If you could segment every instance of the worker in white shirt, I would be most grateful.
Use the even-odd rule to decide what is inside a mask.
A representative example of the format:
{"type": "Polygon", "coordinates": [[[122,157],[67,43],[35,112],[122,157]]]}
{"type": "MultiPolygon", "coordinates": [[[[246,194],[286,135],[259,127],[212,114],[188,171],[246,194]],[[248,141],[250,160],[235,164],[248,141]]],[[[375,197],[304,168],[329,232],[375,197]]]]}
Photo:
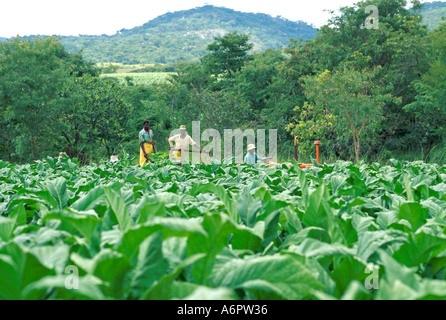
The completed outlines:
{"type": "Polygon", "coordinates": [[[172,142],[176,143],[175,147],[175,151],[173,151],[173,154],[176,160],[180,160],[181,158],[181,152],[184,150],[188,150],[190,145],[191,146],[195,146],[201,153],[203,151],[199,146],[190,136],[191,135],[186,134],[186,128],[183,124],[180,127],[180,134],[178,134],[169,138],[168,141],[170,145],[171,149],[173,147],[173,143],[172,142]]]}

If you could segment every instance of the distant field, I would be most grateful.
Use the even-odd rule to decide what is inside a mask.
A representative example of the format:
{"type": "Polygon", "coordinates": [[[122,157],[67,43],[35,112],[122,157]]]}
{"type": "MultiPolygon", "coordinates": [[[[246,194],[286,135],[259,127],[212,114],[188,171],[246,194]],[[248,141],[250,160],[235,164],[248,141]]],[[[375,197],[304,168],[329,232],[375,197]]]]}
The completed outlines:
{"type": "Polygon", "coordinates": [[[142,69],[146,67],[155,66],[155,64],[129,64],[115,63],[104,62],[100,63],[96,63],[96,66],[100,68],[104,68],[112,66],[118,67],[117,68],[116,72],[119,73],[126,73],[135,71],[139,69],[142,69]]]}
{"type": "Polygon", "coordinates": [[[168,83],[169,81],[175,73],[167,72],[149,72],[147,73],[120,73],[102,74],[101,77],[106,78],[117,78],[120,83],[124,84],[127,82],[127,78],[131,80],[133,84],[138,85],[146,85],[159,84],[168,83]]]}

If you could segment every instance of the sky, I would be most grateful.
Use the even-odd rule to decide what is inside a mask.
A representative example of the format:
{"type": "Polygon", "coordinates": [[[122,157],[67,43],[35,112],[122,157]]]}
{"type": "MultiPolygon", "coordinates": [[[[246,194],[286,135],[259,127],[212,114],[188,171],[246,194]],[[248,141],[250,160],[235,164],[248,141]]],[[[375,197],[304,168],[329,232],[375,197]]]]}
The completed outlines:
{"type": "Polygon", "coordinates": [[[103,34],[112,35],[122,29],[130,29],[143,24],[165,13],[190,9],[208,4],[229,8],[239,11],[270,14],[274,17],[281,16],[289,20],[296,21],[301,20],[320,28],[327,20],[330,15],[323,10],[336,10],[343,6],[351,6],[358,0],[202,0],[73,0],[0,0],[0,37],[9,37],[31,35],[99,35],[103,34]]]}

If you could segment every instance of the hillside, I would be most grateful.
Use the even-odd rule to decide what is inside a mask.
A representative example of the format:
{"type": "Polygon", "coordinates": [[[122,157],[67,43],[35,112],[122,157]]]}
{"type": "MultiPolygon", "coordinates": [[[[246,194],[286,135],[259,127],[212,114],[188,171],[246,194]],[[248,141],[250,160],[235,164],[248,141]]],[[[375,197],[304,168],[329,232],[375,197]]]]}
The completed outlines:
{"type": "MultiPolygon", "coordinates": [[[[91,36],[87,35],[75,36],[62,36],[62,42],[70,53],[76,53],[81,51],[85,58],[94,62],[111,62],[129,65],[134,64],[167,63],[182,60],[196,60],[206,53],[206,47],[215,37],[236,30],[240,33],[251,33],[250,40],[254,45],[254,50],[261,50],[288,46],[290,38],[312,39],[317,31],[313,26],[301,21],[295,22],[279,17],[273,17],[268,14],[239,12],[231,9],[207,5],[199,8],[164,14],[140,26],[130,29],[119,30],[114,36],[103,35],[91,36]]],[[[442,17],[446,15],[446,2],[436,1],[425,3],[422,11],[423,21],[431,30],[439,26],[442,21],[442,17]]],[[[0,42],[7,39],[0,37],[0,42]]],[[[35,36],[26,36],[30,38],[35,36]]]]}
{"type": "Polygon", "coordinates": [[[207,5],[199,8],[165,14],[154,19],[141,26],[130,29],[122,29],[114,35],[67,37],[62,37],[62,41],[69,52],[77,52],[83,49],[83,54],[86,58],[95,62],[114,62],[127,64],[175,62],[179,60],[196,60],[206,52],[206,47],[215,37],[236,30],[240,33],[251,33],[250,39],[254,46],[254,50],[264,50],[288,45],[290,38],[312,39],[316,33],[316,29],[304,22],[295,22],[279,17],[275,17],[265,14],[244,13],[225,8],[207,5]]]}
{"type": "Polygon", "coordinates": [[[423,23],[427,25],[429,29],[430,30],[434,29],[439,26],[442,22],[446,22],[442,20],[442,17],[446,17],[446,2],[435,1],[437,2],[425,3],[424,9],[423,7],[422,11],[423,19],[423,23]]]}

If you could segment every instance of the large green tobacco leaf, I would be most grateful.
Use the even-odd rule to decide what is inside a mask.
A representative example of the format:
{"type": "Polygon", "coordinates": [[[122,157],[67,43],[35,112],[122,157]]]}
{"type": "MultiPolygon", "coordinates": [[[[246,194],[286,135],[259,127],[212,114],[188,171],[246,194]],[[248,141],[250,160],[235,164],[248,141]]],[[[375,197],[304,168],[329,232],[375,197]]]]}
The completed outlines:
{"type": "Polygon", "coordinates": [[[26,210],[24,205],[18,205],[18,207],[17,205],[8,217],[15,220],[15,227],[27,225],[27,219],[26,210]]]}
{"type": "Polygon", "coordinates": [[[130,284],[131,288],[131,292],[130,293],[132,297],[140,297],[153,283],[153,282],[159,279],[167,272],[168,264],[162,253],[162,232],[159,231],[146,239],[141,243],[136,264],[133,270],[130,284]]]}
{"type": "Polygon", "coordinates": [[[428,209],[424,208],[418,203],[413,202],[409,203],[405,203],[400,206],[400,209],[398,214],[398,218],[407,220],[411,225],[414,232],[419,228],[426,223],[426,219],[429,219],[428,209]]]}
{"type": "Polygon", "coordinates": [[[83,212],[76,211],[69,209],[58,211],[53,211],[45,215],[43,221],[52,220],[60,220],[62,223],[59,229],[67,231],[71,233],[78,232],[89,241],[91,242],[96,227],[100,222],[100,220],[96,213],[92,210],[83,212]]]}
{"type": "Polygon", "coordinates": [[[146,196],[142,198],[138,202],[131,206],[130,205],[129,211],[135,218],[133,219],[137,220],[137,224],[143,224],[153,218],[157,216],[162,217],[166,217],[167,215],[166,207],[164,203],[160,201],[156,198],[150,198],[146,196]]]}
{"type": "Polygon", "coordinates": [[[316,299],[321,300],[370,300],[371,293],[365,289],[364,284],[361,283],[357,281],[352,281],[344,293],[339,299],[331,295],[327,294],[324,292],[318,291],[314,292],[314,295],[316,299]]]}
{"type": "Polygon", "coordinates": [[[334,295],[339,298],[345,293],[351,282],[356,281],[364,283],[368,275],[366,271],[367,271],[367,267],[365,263],[353,256],[345,256],[340,264],[335,267],[331,273],[332,278],[336,284],[334,295]]]}
{"type": "MultiPolygon", "coordinates": [[[[189,257],[185,259],[170,273],[165,275],[160,279],[149,289],[143,294],[140,298],[144,300],[160,300],[179,299],[183,298],[188,295],[184,294],[184,290],[180,290],[185,287],[181,287],[175,286],[177,279],[184,269],[189,266],[204,258],[205,258],[205,254],[198,254],[189,257]]],[[[187,285],[190,287],[191,283],[187,285]]],[[[192,292],[191,290],[188,294],[192,292]]]]}
{"type": "Polygon", "coordinates": [[[328,197],[328,193],[326,188],[324,184],[323,184],[313,192],[310,196],[308,206],[305,211],[302,221],[304,225],[308,227],[313,226],[320,227],[327,231],[331,239],[331,242],[336,242],[345,243],[346,241],[338,223],[337,218],[334,214],[333,210],[330,206],[327,201],[328,197]]]}
{"type": "Polygon", "coordinates": [[[393,258],[399,262],[409,267],[417,266],[423,263],[428,263],[432,259],[436,257],[441,253],[443,253],[446,249],[446,236],[435,236],[422,232],[415,234],[409,237],[409,242],[403,245],[394,253],[393,258]]]}
{"type": "Polygon", "coordinates": [[[368,261],[369,258],[374,254],[378,252],[380,248],[386,248],[395,243],[403,243],[407,242],[407,235],[403,232],[392,229],[382,231],[377,231],[365,232],[360,235],[358,240],[357,247],[357,256],[364,261],[368,261]]]}
{"type": "Polygon", "coordinates": [[[31,249],[30,252],[46,267],[51,270],[55,270],[57,274],[62,274],[66,268],[69,257],[70,250],[69,246],[62,243],[59,243],[55,245],[37,246],[31,249]]]}
{"type": "Polygon", "coordinates": [[[66,207],[68,203],[69,196],[67,190],[66,179],[65,179],[61,177],[51,181],[49,181],[45,183],[45,189],[48,191],[55,201],[58,209],[62,209],[66,207]]]}
{"type": "Polygon", "coordinates": [[[239,197],[238,202],[237,210],[242,222],[249,227],[253,227],[257,221],[256,217],[262,207],[262,203],[261,200],[253,198],[253,197],[247,188],[244,188],[239,197]]]}
{"type": "Polygon", "coordinates": [[[126,232],[133,224],[132,220],[127,211],[125,201],[122,195],[114,190],[110,187],[104,188],[104,195],[107,201],[119,224],[121,231],[126,232]]]}
{"type": "Polygon", "coordinates": [[[195,196],[200,193],[211,193],[217,195],[224,204],[227,211],[228,211],[229,215],[234,222],[238,220],[237,212],[237,208],[234,201],[228,193],[226,189],[221,186],[217,186],[211,183],[212,184],[195,184],[189,192],[190,195],[195,196]]]}
{"type": "Polygon", "coordinates": [[[86,211],[93,208],[104,201],[103,199],[104,191],[104,187],[100,186],[91,190],[80,198],[75,202],[72,204],[71,208],[81,211],[86,211]]]}
{"type": "Polygon", "coordinates": [[[317,239],[328,243],[329,242],[329,238],[327,233],[324,229],[316,227],[309,227],[300,231],[296,234],[293,234],[287,237],[280,247],[282,249],[284,249],[292,245],[297,245],[301,244],[304,240],[308,238],[311,239],[317,239]]]}
{"type": "Polygon", "coordinates": [[[7,242],[10,239],[14,229],[15,225],[15,220],[13,219],[7,218],[0,216],[0,240],[7,242]]]}
{"type": "Polygon", "coordinates": [[[229,239],[229,235],[235,232],[236,230],[234,226],[227,217],[221,214],[209,214],[204,217],[202,225],[204,230],[206,231],[206,235],[194,233],[188,239],[188,256],[202,253],[206,254],[205,258],[199,261],[192,267],[191,274],[195,283],[202,284],[207,284],[211,275],[212,270],[216,256],[227,246],[229,239]]]}
{"type": "Polygon", "coordinates": [[[262,241],[265,227],[265,223],[263,221],[259,221],[252,229],[241,225],[237,226],[237,231],[235,231],[232,240],[232,248],[237,250],[238,249],[246,249],[255,252],[259,249],[262,241]]]}
{"type": "Polygon", "coordinates": [[[40,299],[43,297],[47,296],[52,299],[73,300],[105,300],[106,296],[102,292],[99,286],[102,284],[101,280],[92,276],[87,276],[79,277],[78,282],[78,288],[67,286],[67,282],[69,283],[68,275],[48,276],[43,278],[26,286],[23,291],[23,297],[26,299],[40,299]]]}
{"type": "Polygon", "coordinates": [[[280,256],[270,256],[231,260],[225,264],[221,265],[215,270],[212,279],[212,283],[214,287],[227,287],[233,289],[244,289],[250,291],[271,293],[283,299],[287,299],[292,300],[309,298],[310,294],[313,290],[322,289],[322,285],[316,280],[310,271],[306,266],[290,255],[280,256]]]}
{"type": "Polygon", "coordinates": [[[148,237],[156,232],[161,231],[164,239],[171,237],[190,237],[193,235],[198,235],[205,236],[206,232],[197,220],[174,218],[165,218],[157,217],[144,224],[132,227],[123,235],[122,240],[117,246],[117,250],[125,254],[130,259],[132,259],[140,244],[148,237]]]}
{"type": "MultiPolygon", "coordinates": [[[[52,274],[51,270],[44,266],[34,254],[25,251],[18,245],[14,243],[9,243],[9,244],[0,249],[0,299],[20,299],[24,298],[23,293],[23,289],[28,285],[40,279],[45,276],[52,274]]],[[[38,298],[45,298],[42,296],[38,298]]]]}
{"type": "Polygon", "coordinates": [[[315,258],[317,259],[332,256],[352,256],[355,254],[355,250],[338,243],[330,244],[319,241],[315,239],[306,238],[297,246],[292,246],[287,250],[294,253],[311,258],[315,258]]]}
{"type": "Polygon", "coordinates": [[[397,213],[392,211],[387,211],[385,212],[381,212],[378,216],[376,220],[376,221],[382,231],[386,229],[391,225],[398,222],[397,213]]]}
{"type": "Polygon", "coordinates": [[[380,279],[379,284],[379,289],[377,295],[377,299],[384,299],[386,300],[413,299],[416,295],[421,286],[421,280],[415,273],[416,269],[412,268],[412,269],[406,267],[400,264],[386,253],[381,250],[380,257],[385,271],[384,279],[380,279]]]}
{"type": "Polygon", "coordinates": [[[128,286],[128,282],[127,273],[131,270],[131,266],[126,258],[122,254],[105,248],[92,259],[86,259],[77,254],[72,254],[71,259],[74,263],[74,265],[82,269],[89,274],[103,281],[102,289],[105,295],[111,297],[118,299],[124,299],[124,294],[128,286]]]}

